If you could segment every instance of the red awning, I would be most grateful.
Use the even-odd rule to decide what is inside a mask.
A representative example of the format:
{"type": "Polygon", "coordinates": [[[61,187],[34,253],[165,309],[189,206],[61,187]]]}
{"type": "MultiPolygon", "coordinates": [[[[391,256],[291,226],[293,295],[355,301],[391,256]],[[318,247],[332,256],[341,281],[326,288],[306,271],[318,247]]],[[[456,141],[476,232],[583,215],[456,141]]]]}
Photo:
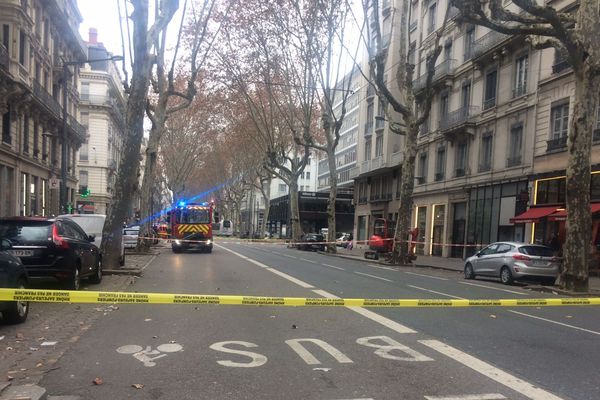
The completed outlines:
{"type": "MultiPolygon", "coordinates": [[[[562,221],[566,220],[567,214],[567,210],[565,209],[561,209],[554,212],[556,213],[551,214],[548,218],[549,221],[562,221]]],[[[591,213],[593,214],[599,212],[600,212],[600,203],[593,203],[591,204],[590,205],[591,213]]]]}
{"type": "Polygon", "coordinates": [[[545,217],[553,213],[558,209],[555,205],[550,207],[535,207],[531,208],[525,212],[515,217],[510,219],[510,223],[536,223],[540,221],[540,219],[545,217]]]}
{"type": "Polygon", "coordinates": [[[95,211],[95,206],[93,205],[83,205],[82,209],[84,210],[82,211],[95,211]]]}

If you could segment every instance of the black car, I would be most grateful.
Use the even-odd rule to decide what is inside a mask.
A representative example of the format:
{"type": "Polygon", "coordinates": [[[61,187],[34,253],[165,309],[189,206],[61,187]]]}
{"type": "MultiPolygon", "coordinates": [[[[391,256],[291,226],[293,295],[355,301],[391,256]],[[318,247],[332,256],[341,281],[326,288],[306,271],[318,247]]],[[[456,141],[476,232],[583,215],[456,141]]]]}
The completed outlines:
{"type": "Polygon", "coordinates": [[[324,236],[320,234],[309,233],[301,236],[300,243],[297,244],[297,250],[307,250],[320,251],[318,250],[325,251],[325,243],[324,245],[325,240],[324,236]]]}
{"type": "Polygon", "coordinates": [[[0,239],[5,239],[9,241],[11,246],[10,253],[20,258],[26,269],[30,278],[55,278],[62,282],[65,282],[68,289],[79,290],[82,277],[88,277],[92,283],[99,283],[102,279],[102,265],[100,253],[98,247],[94,245],[94,236],[88,236],[78,224],[66,218],[49,219],[33,217],[14,217],[0,219],[0,239]]]}
{"type": "MultiPolygon", "coordinates": [[[[28,276],[25,268],[19,258],[9,253],[12,244],[7,240],[2,240],[0,244],[0,287],[5,288],[16,288],[23,289],[28,287],[28,276]]],[[[9,323],[20,323],[25,321],[27,317],[29,309],[29,303],[25,301],[23,302],[9,301],[0,303],[0,313],[2,313],[2,321],[9,323]]]]}

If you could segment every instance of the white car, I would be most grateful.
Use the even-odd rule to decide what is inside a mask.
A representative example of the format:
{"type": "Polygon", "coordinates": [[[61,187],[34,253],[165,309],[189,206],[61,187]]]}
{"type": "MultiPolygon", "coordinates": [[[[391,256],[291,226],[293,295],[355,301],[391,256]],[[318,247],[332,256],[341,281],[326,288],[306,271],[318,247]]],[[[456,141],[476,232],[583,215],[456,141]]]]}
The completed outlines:
{"type": "Polygon", "coordinates": [[[140,230],[140,226],[132,226],[123,229],[123,243],[125,248],[134,248],[137,246],[140,230]]]}
{"type": "MultiPolygon", "coordinates": [[[[70,219],[79,225],[83,229],[86,234],[95,236],[94,243],[100,249],[102,238],[102,234],[106,215],[102,214],[66,214],[58,216],[60,217],[70,219]]],[[[119,264],[121,266],[125,265],[125,257],[123,241],[121,243],[121,254],[119,264]]]]}

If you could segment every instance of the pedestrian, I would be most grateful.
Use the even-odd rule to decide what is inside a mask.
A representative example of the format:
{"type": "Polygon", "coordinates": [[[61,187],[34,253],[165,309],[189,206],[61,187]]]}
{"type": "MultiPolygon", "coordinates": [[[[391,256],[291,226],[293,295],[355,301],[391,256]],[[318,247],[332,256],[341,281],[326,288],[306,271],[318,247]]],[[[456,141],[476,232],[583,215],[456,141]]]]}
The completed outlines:
{"type": "Polygon", "coordinates": [[[561,252],[561,244],[559,239],[557,235],[555,233],[550,241],[549,246],[552,249],[554,257],[555,256],[559,256],[559,255],[561,252]]]}
{"type": "Polygon", "coordinates": [[[349,235],[347,247],[345,247],[349,250],[352,250],[353,246],[353,235],[351,232],[349,235]]]}

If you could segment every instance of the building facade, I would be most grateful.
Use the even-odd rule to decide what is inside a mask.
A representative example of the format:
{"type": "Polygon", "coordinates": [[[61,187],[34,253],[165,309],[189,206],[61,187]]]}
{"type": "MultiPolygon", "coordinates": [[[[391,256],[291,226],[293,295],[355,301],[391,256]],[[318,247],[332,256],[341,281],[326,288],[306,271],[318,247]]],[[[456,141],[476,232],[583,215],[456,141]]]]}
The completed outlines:
{"type": "MultiPolygon", "coordinates": [[[[79,186],[77,198],[77,207],[79,212],[107,214],[114,191],[116,178],[119,167],[126,128],[125,123],[125,98],[122,85],[122,80],[114,61],[91,62],[80,70],[80,112],[82,124],[88,128],[88,134],[79,151],[78,164],[79,186]]],[[[112,56],[97,39],[97,32],[93,27],[89,33],[88,47],[89,59],[106,60],[112,56]]]]}
{"type": "Polygon", "coordinates": [[[0,112],[2,116],[0,154],[0,216],[21,215],[51,215],[60,213],[58,182],[61,176],[61,146],[65,147],[67,158],[67,204],[62,205],[64,210],[74,207],[77,189],[76,162],[77,149],[85,141],[86,129],[79,122],[78,66],[67,64],[84,61],[87,56],[86,48],[77,31],[82,18],[74,0],[61,0],[49,2],[38,0],[0,0],[0,112]],[[62,110],[66,108],[65,121],[62,110]]]}

